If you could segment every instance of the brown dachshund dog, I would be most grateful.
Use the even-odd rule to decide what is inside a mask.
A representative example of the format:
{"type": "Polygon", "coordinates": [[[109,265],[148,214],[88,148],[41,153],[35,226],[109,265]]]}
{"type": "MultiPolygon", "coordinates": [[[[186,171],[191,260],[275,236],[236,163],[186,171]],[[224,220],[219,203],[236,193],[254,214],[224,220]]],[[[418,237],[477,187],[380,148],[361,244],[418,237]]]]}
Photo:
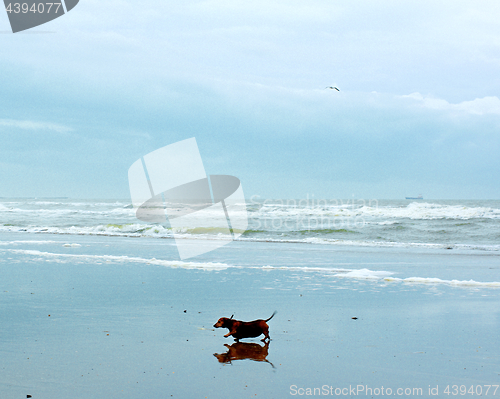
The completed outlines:
{"type": "Polygon", "coordinates": [[[249,322],[246,322],[233,319],[233,315],[229,318],[223,317],[218,320],[214,325],[215,328],[228,328],[229,332],[223,337],[228,337],[232,335],[237,343],[239,339],[248,338],[252,338],[260,336],[262,334],[264,334],[264,339],[260,340],[264,342],[266,339],[270,340],[269,333],[269,328],[267,323],[277,312],[275,311],[269,319],[265,320],[261,319],[249,322]]]}

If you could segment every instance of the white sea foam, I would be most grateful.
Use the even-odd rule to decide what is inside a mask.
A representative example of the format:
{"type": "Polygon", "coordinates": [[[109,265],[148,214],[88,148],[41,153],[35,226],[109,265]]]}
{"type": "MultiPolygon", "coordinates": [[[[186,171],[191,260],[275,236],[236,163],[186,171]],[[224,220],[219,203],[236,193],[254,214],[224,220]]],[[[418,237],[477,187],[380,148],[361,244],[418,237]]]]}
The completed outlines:
{"type": "Polygon", "coordinates": [[[301,267],[295,266],[297,267],[287,266],[273,266],[267,265],[265,266],[257,267],[253,267],[253,268],[265,270],[284,270],[289,271],[312,272],[336,273],[345,272],[349,272],[353,270],[348,269],[335,268],[313,267],[301,267]]]}
{"type": "Polygon", "coordinates": [[[78,235],[92,235],[115,236],[130,236],[134,237],[143,236],[150,236],[164,238],[173,237],[172,230],[159,225],[146,225],[135,223],[128,223],[123,224],[114,224],[90,226],[72,226],[64,227],[42,226],[28,226],[26,227],[5,225],[0,227],[0,231],[17,232],[40,233],[78,235]]]}
{"type": "MultiPolygon", "coordinates": [[[[341,217],[362,217],[366,219],[385,219],[404,218],[416,220],[449,219],[500,219],[500,209],[489,206],[480,206],[456,204],[448,204],[419,201],[406,204],[379,205],[377,201],[351,201],[336,203],[315,200],[304,201],[284,200],[282,201],[266,202],[257,206],[249,204],[248,212],[251,218],[261,219],[270,218],[282,218],[286,219],[316,217],[336,218],[341,217]]],[[[37,201],[33,200],[25,202],[5,202],[0,205],[0,212],[7,212],[11,214],[41,215],[50,216],[80,215],[84,216],[97,215],[109,215],[135,217],[135,210],[126,206],[126,202],[77,202],[37,201]]]]}
{"type": "Polygon", "coordinates": [[[474,219],[478,218],[493,219],[500,219],[500,209],[487,207],[430,203],[428,202],[413,202],[405,206],[375,206],[352,204],[347,203],[339,205],[319,204],[312,202],[307,206],[303,207],[286,204],[266,204],[252,214],[253,216],[262,218],[267,217],[282,218],[313,217],[358,217],[382,219],[404,218],[411,219],[474,219]]]}
{"type": "Polygon", "coordinates": [[[265,270],[281,270],[292,271],[311,272],[315,272],[326,273],[331,274],[336,277],[340,277],[358,279],[362,279],[379,280],[393,274],[392,272],[384,271],[373,271],[365,268],[363,269],[349,269],[337,268],[315,267],[307,267],[309,266],[301,267],[275,266],[268,266],[256,267],[265,270]]]}
{"type": "Polygon", "coordinates": [[[0,245],[6,246],[11,245],[31,244],[41,245],[46,244],[50,244],[57,243],[57,241],[47,240],[13,240],[9,241],[0,241],[0,245]]]}
{"type": "Polygon", "coordinates": [[[371,241],[356,240],[334,239],[330,239],[319,237],[310,237],[302,239],[289,239],[267,238],[240,237],[235,241],[248,241],[265,242],[288,243],[316,244],[325,245],[351,246],[370,247],[384,247],[407,248],[450,249],[475,250],[493,252],[500,252],[500,245],[485,245],[463,244],[420,243],[416,242],[393,242],[371,241]]]}
{"type": "MultiPolygon", "coordinates": [[[[500,282],[481,282],[473,280],[458,280],[454,279],[450,280],[427,277],[413,277],[403,278],[393,277],[394,272],[379,270],[371,270],[366,268],[360,269],[356,269],[298,266],[277,266],[268,265],[264,266],[249,266],[246,268],[273,271],[278,271],[309,273],[319,273],[338,278],[360,280],[366,280],[378,282],[429,285],[445,285],[453,287],[474,288],[500,288],[500,282]]],[[[134,263],[156,265],[172,268],[197,269],[210,271],[225,270],[229,268],[242,269],[246,267],[212,262],[190,262],[166,260],[151,258],[150,259],[137,257],[108,255],[63,254],[47,252],[36,250],[2,249],[1,252],[6,252],[42,258],[50,258],[57,262],[76,261],[94,263],[134,263]]],[[[70,243],[63,246],[71,245],[70,243]]]]}
{"type": "Polygon", "coordinates": [[[351,278],[360,279],[379,280],[389,276],[393,274],[392,272],[384,271],[374,271],[364,268],[365,269],[352,270],[346,273],[338,273],[334,275],[337,277],[351,278]]]}
{"type": "Polygon", "coordinates": [[[385,271],[372,270],[364,268],[360,269],[321,268],[315,267],[289,267],[269,266],[261,266],[260,269],[267,270],[282,270],[308,272],[318,272],[332,275],[334,277],[359,280],[370,280],[376,282],[390,282],[412,284],[424,284],[445,285],[457,287],[499,288],[500,288],[500,282],[479,282],[472,280],[465,281],[453,280],[445,280],[437,278],[430,278],[416,277],[402,278],[392,277],[393,272],[385,271]]]}
{"type": "Polygon", "coordinates": [[[227,240],[228,235],[220,231],[227,231],[227,229],[222,229],[217,227],[209,228],[168,228],[161,225],[147,225],[135,223],[127,223],[123,224],[114,224],[91,226],[48,227],[28,226],[29,227],[11,226],[0,226],[0,231],[38,233],[78,235],[115,236],[126,237],[136,237],[173,238],[176,232],[177,238],[196,239],[222,239],[227,240]]]}
{"type": "MultiPolygon", "coordinates": [[[[197,240],[227,240],[229,235],[221,233],[219,228],[207,229],[184,229],[180,228],[174,229],[165,227],[161,225],[147,225],[134,223],[119,225],[115,224],[91,226],[49,227],[40,227],[0,226],[0,231],[11,232],[43,233],[50,234],[104,236],[133,237],[168,238],[173,238],[174,232],[178,234],[178,238],[197,240]]],[[[318,236],[299,238],[279,238],[280,236],[271,236],[267,234],[254,236],[240,236],[236,241],[264,242],[287,243],[345,246],[374,247],[413,248],[469,250],[485,251],[493,253],[500,252],[500,244],[483,245],[477,244],[408,242],[366,240],[356,240],[329,238],[318,236]]]]}
{"type": "Polygon", "coordinates": [[[43,216],[44,217],[51,217],[72,216],[74,219],[80,215],[84,217],[95,216],[135,216],[134,210],[120,207],[112,209],[104,210],[72,209],[31,209],[9,208],[4,207],[0,208],[0,212],[4,212],[12,214],[27,215],[33,215],[37,217],[43,216]]]}
{"type": "Polygon", "coordinates": [[[123,263],[130,263],[151,264],[173,268],[194,269],[199,269],[211,271],[216,270],[224,270],[233,266],[221,263],[209,262],[194,262],[174,261],[164,260],[153,258],[149,259],[137,257],[106,255],[94,255],[72,254],[64,254],[45,252],[34,250],[23,250],[9,249],[7,252],[18,254],[57,259],[60,261],[63,260],[78,260],[90,262],[123,263]]]}
{"type": "Polygon", "coordinates": [[[496,288],[500,288],[500,282],[480,282],[472,280],[445,280],[436,278],[411,277],[402,279],[400,278],[386,277],[383,281],[394,282],[401,282],[411,284],[433,284],[446,285],[460,287],[479,287],[496,288]]]}

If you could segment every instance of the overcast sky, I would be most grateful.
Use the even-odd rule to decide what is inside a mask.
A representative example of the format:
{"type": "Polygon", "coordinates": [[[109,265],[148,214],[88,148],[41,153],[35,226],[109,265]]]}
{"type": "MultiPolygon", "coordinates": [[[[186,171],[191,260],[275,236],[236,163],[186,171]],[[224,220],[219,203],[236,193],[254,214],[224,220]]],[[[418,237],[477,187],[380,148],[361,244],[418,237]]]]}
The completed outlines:
{"type": "Polygon", "coordinates": [[[195,136],[208,174],[227,174],[239,177],[247,199],[256,194],[264,198],[402,198],[419,194],[435,199],[500,199],[500,4],[499,0],[365,1],[263,1],[112,1],[83,0],[66,15],[28,31],[11,34],[6,12],[0,13],[0,196],[63,196],[85,198],[129,198],[127,171],[134,161],[153,150],[195,136]],[[335,85],[340,91],[324,88],[335,85]]]}

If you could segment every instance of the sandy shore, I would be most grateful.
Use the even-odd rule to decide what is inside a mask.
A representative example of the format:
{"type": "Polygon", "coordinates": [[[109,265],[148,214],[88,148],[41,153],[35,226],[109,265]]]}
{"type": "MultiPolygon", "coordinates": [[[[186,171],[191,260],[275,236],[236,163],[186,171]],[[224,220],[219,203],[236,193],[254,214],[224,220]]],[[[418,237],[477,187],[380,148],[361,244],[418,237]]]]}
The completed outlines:
{"type": "MultiPolygon", "coordinates": [[[[488,288],[459,288],[445,285],[412,284],[333,277],[320,273],[274,269],[228,268],[221,270],[186,269],[126,261],[57,257],[34,253],[5,251],[5,244],[0,255],[1,326],[0,331],[0,392],[4,398],[98,398],[192,398],[251,397],[280,398],[296,396],[376,396],[415,393],[425,397],[437,392],[442,398],[448,385],[452,397],[453,385],[486,393],[486,385],[498,384],[500,372],[499,319],[500,290],[488,288]],[[279,313],[269,322],[272,341],[267,349],[258,339],[246,341],[260,346],[230,346],[234,341],[222,337],[227,331],[211,327],[220,316],[232,316],[244,320],[269,317],[275,309],[279,313]]],[[[124,241],[73,237],[70,241],[82,246],[63,247],[68,238],[26,235],[22,239],[55,241],[35,250],[48,253],[91,254],[138,252],[124,241]]],[[[415,264],[422,261],[420,256],[408,254],[415,264]]],[[[304,250],[302,263],[312,258],[304,250]]],[[[277,251],[275,246],[264,244],[268,251],[277,251]]],[[[228,259],[234,256],[233,249],[229,248],[228,259]]],[[[494,396],[492,387],[487,396],[494,396]]],[[[134,244],[144,249],[144,243],[134,244]]],[[[489,258],[481,262],[496,262],[489,258]]],[[[350,260],[362,259],[353,255],[350,260]]]]}

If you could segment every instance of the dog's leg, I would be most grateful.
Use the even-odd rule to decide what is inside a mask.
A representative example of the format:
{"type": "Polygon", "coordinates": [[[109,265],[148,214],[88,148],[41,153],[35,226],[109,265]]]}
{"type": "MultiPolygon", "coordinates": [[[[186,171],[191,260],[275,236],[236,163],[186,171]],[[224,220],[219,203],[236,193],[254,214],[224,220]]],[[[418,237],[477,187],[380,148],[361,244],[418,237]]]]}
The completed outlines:
{"type": "Polygon", "coordinates": [[[225,335],[223,336],[227,338],[228,337],[235,334],[236,332],[237,334],[237,330],[238,329],[234,328],[232,329],[225,335]]]}
{"type": "Polygon", "coordinates": [[[265,342],[266,342],[266,339],[270,340],[269,331],[268,327],[267,327],[263,329],[264,338],[260,341],[265,342]]]}

